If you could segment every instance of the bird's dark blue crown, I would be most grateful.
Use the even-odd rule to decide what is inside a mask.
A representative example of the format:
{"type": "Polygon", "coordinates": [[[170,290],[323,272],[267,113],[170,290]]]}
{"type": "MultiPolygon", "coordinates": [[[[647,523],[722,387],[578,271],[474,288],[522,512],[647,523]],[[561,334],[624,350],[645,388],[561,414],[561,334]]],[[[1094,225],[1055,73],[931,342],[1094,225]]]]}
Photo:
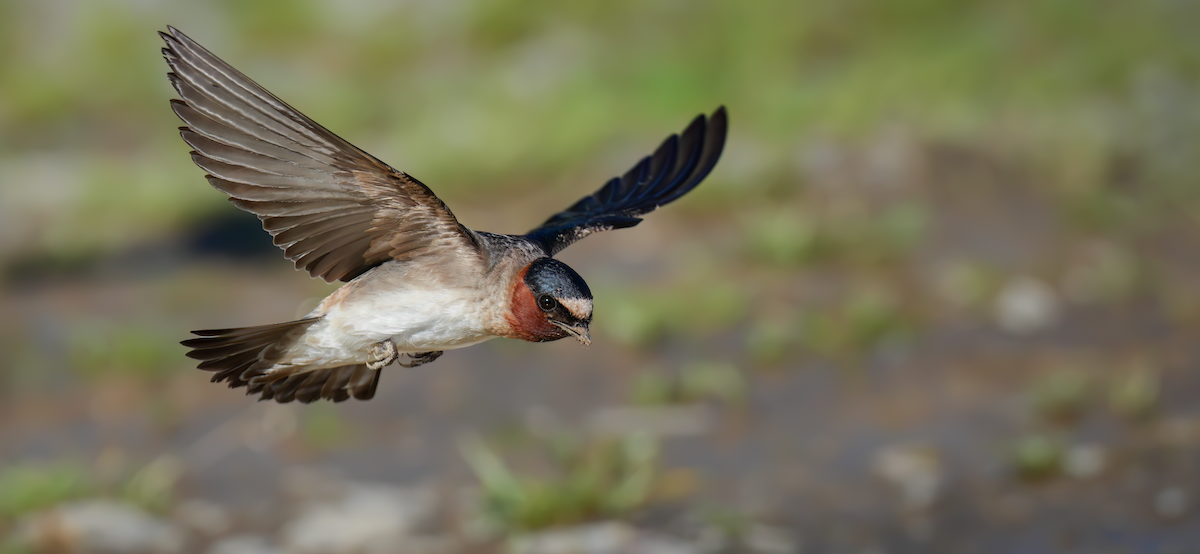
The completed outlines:
{"type": "Polygon", "coordinates": [[[553,258],[545,257],[533,261],[527,269],[524,279],[525,283],[535,295],[548,294],[560,299],[593,299],[592,294],[588,286],[581,276],[567,265],[553,258]]]}

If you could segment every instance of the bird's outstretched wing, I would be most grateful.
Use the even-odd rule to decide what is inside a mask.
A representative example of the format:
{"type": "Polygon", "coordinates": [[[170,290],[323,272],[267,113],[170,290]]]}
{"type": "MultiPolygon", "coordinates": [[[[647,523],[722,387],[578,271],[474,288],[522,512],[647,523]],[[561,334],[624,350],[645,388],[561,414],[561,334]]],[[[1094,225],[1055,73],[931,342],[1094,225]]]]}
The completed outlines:
{"type": "Polygon", "coordinates": [[[412,177],[394,169],[317,124],[172,27],[168,33],[159,33],[167,45],[162,52],[171,69],[170,81],[183,100],[172,100],[172,108],[187,126],[179,128],[183,139],[194,148],[192,160],[209,174],[205,176],[214,187],[228,194],[237,207],[257,215],[287,258],[316,278],[347,281],[390,259],[403,261],[426,255],[483,258],[476,234],[462,225],[430,189],[412,177]]]}
{"type": "Polygon", "coordinates": [[[622,176],[613,178],[593,194],[583,198],[567,209],[551,217],[539,227],[529,232],[526,237],[541,245],[549,255],[553,255],[580,239],[597,232],[634,226],[641,222],[641,216],[677,199],[694,188],[708,175],[719,159],[725,142],[727,127],[726,109],[722,105],[708,118],[699,114],[681,135],[670,135],[652,155],[645,157],[622,176]]]}

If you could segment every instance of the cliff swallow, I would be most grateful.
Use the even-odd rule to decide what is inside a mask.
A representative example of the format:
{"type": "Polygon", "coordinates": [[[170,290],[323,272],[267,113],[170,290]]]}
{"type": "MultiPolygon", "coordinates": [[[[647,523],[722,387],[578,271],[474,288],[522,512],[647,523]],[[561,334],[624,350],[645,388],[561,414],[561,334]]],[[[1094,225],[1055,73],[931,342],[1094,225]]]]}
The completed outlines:
{"type": "Polygon", "coordinates": [[[173,111],[185,124],[179,131],[210,185],[226,194],[235,206],[256,215],[288,259],[315,278],[346,282],[301,320],[262,326],[194,331],[198,338],[182,341],[202,369],[215,372],[212,379],[277,402],[373,398],[382,368],[394,362],[408,368],[433,361],[445,351],[503,337],[541,342],[573,337],[587,346],[594,301],[588,286],[575,270],[552,257],[570,244],[594,233],[637,225],[641,216],[681,197],[700,183],[718,162],[726,138],[726,109],[696,117],[681,135],[673,135],[626,172],[524,235],[495,234],[467,229],[429,188],[411,176],[393,168],[317,124],[174,28],[161,35],[171,82],[181,99],[170,100],[173,111]]]}

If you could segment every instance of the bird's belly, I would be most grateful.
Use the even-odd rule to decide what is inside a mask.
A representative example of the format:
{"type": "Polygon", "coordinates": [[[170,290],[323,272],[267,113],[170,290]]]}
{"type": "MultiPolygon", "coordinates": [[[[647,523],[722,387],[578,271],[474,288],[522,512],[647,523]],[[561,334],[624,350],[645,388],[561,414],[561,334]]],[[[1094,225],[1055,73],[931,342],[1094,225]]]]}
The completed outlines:
{"type": "Polygon", "coordinates": [[[404,318],[394,318],[395,325],[389,328],[398,330],[389,336],[400,352],[421,352],[445,350],[466,347],[495,337],[468,321],[451,319],[444,317],[434,317],[428,319],[404,318]]]}
{"type": "Polygon", "coordinates": [[[471,296],[452,289],[432,292],[402,289],[375,296],[369,300],[347,301],[333,308],[325,315],[330,332],[339,337],[339,342],[352,350],[365,350],[375,343],[391,339],[400,352],[424,352],[460,348],[495,338],[486,328],[478,301],[471,296]]]}

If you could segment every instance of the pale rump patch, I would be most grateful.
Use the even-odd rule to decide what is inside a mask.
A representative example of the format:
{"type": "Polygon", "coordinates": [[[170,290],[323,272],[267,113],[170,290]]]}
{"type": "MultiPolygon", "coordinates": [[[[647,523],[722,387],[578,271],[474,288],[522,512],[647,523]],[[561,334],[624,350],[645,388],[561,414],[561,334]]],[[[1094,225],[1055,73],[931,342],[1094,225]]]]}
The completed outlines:
{"type": "Polygon", "coordinates": [[[591,319],[593,308],[593,301],[590,299],[574,298],[572,299],[559,299],[560,304],[566,308],[572,315],[578,319],[586,321],[591,319]]]}

